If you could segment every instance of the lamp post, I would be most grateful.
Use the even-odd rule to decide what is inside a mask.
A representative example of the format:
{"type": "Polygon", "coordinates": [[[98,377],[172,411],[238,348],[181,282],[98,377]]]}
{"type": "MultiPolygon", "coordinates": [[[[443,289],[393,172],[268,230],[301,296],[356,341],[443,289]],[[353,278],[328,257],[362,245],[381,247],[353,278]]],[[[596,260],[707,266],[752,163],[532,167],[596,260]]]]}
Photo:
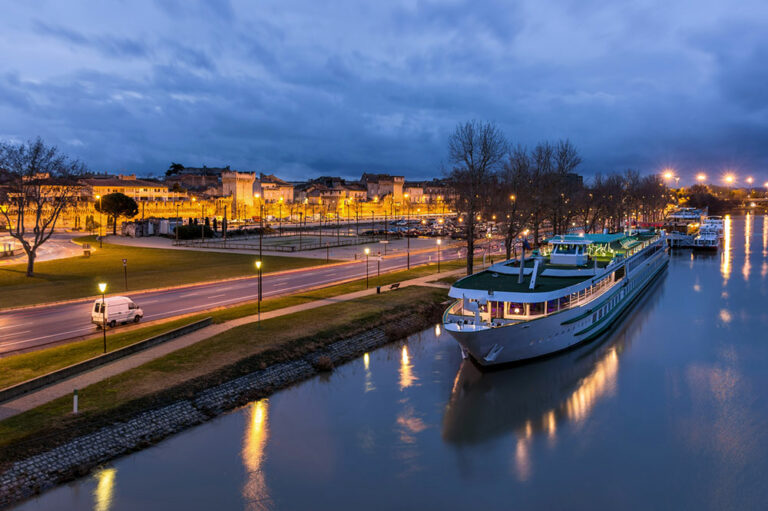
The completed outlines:
{"type": "Polygon", "coordinates": [[[101,196],[96,194],[96,198],[99,202],[99,207],[100,219],[99,224],[100,222],[99,229],[99,247],[102,248],[102,203],[101,196]]]}
{"type": "Polygon", "coordinates": [[[439,275],[440,271],[440,249],[442,240],[440,239],[438,239],[436,243],[437,243],[437,272],[439,275]]]}
{"type": "Polygon", "coordinates": [[[370,250],[367,246],[364,250],[366,258],[366,289],[368,289],[369,285],[369,275],[368,266],[370,250]]]}
{"type": "Polygon", "coordinates": [[[488,240],[488,248],[487,250],[490,264],[492,264],[491,248],[491,244],[492,234],[489,230],[486,234],[486,236],[488,240]]]}
{"type": "Polygon", "coordinates": [[[262,260],[256,260],[255,264],[258,274],[258,286],[257,309],[257,326],[260,326],[260,306],[262,299],[262,270],[261,272],[262,260]]]}
{"type": "Polygon", "coordinates": [[[282,228],[282,203],[283,199],[284,198],[280,197],[279,202],[279,234],[281,237],[283,233],[282,228]]]}
{"type": "Polygon", "coordinates": [[[105,292],[107,287],[107,283],[99,283],[98,288],[102,296],[101,308],[102,320],[103,342],[103,353],[107,353],[106,342],[106,321],[105,298],[105,292]]]}
{"type": "Polygon", "coordinates": [[[263,221],[264,215],[264,205],[262,201],[258,201],[260,202],[260,214],[259,219],[260,223],[259,246],[259,258],[262,259],[262,249],[263,241],[264,225],[263,221]]]}

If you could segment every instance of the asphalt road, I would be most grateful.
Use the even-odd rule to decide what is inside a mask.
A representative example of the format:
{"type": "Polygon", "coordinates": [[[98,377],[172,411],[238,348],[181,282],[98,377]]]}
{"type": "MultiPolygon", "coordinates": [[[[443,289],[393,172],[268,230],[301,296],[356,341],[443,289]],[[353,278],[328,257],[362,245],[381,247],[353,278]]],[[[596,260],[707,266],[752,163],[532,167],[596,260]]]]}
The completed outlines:
{"type": "MultiPolygon", "coordinates": [[[[87,299],[71,303],[0,312],[0,355],[21,351],[28,351],[82,337],[96,335],[98,328],[90,323],[90,312],[94,300],[87,299]]],[[[220,282],[153,292],[131,292],[127,293],[144,311],[144,321],[162,319],[253,300],[258,296],[258,279],[254,277],[226,282],[220,282]]],[[[366,270],[364,260],[326,267],[318,267],[276,275],[266,274],[262,277],[262,294],[265,298],[293,293],[321,285],[327,285],[353,278],[365,278],[366,270]]],[[[381,272],[406,268],[406,255],[384,258],[381,263],[381,272]]],[[[435,260],[435,252],[411,254],[411,265],[425,264],[431,258],[435,260]]],[[[370,285],[375,287],[377,266],[375,258],[369,260],[370,285]]],[[[448,256],[447,251],[442,250],[442,257],[448,256]]],[[[451,259],[457,256],[454,248],[451,259]]]]}

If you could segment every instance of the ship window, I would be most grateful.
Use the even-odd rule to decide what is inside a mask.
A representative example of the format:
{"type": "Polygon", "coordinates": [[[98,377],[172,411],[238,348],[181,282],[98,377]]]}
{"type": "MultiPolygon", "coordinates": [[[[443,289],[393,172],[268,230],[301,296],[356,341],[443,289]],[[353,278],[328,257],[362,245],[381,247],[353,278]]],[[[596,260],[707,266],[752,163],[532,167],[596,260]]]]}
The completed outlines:
{"type": "Polygon", "coordinates": [[[535,316],[540,315],[544,313],[544,302],[538,302],[536,303],[530,303],[529,306],[529,313],[531,316],[535,316]]]}
{"type": "Polygon", "coordinates": [[[559,299],[559,305],[560,309],[568,308],[570,304],[570,295],[566,296],[564,296],[559,299]]]}
{"type": "Polygon", "coordinates": [[[558,301],[559,300],[555,299],[553,300],[549,300],[547,303],[547,311],[548,315],[550,313],[557,312],[558,308],[558,301]]]}
{"type": "Polygon", "coordinates": [[[523,303],[519,303],[510,302],[508,305],[508,315],[525,315],[525,308],[523,303]]]}

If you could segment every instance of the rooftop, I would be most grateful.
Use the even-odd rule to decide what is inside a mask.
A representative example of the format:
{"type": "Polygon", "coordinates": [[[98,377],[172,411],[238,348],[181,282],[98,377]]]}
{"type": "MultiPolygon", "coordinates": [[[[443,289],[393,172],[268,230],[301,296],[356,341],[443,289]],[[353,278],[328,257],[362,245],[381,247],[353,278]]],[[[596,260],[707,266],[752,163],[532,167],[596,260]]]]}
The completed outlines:
{"type": "Polygon", "coordinates": [[[536,284],[533,290],[529,289],[531,274],[525,275],[522,283],[518,283],[518,275],[506,275],[486,270],[461,279],[452,286],[461,289],[479,289],[506,292],[528,293],[533,292],[540,293],[553,291],[575,285],[594,276],[586,274],[582,276],[568,277],[552,277],[540,275],[536,278],[536,284]]]}

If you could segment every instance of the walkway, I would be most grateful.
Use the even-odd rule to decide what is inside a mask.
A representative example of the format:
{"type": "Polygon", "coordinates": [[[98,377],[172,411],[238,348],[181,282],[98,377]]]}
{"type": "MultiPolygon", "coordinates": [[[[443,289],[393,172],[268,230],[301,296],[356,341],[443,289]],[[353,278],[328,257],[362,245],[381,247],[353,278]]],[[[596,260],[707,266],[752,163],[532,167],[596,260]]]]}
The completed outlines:
{"type": "MultiPolygon", "coordinates": [[[[61,382],[25,395],[17,399],[0,404],[0,421],[44,404],[60,397],[72,394],[74,389],[80,389],[131,369],[236,327],[258,321],[256,314],[218,324],[214,324],[199,330],[130,356],[121,359],[61,382]]],[[[260,315],[262,320],[274,318],[375,294],[376,288],[317,300],[310,302],[263,313],[260,315]]],[[[446,284],[431,282],[443,277],[460,274],[465,270],[453,270],[400,282],[400,288],[414,285],[447,288],[446,284]]],[[[382,286],[382,292],[388,292],[390,286],[382,286]]]]}

